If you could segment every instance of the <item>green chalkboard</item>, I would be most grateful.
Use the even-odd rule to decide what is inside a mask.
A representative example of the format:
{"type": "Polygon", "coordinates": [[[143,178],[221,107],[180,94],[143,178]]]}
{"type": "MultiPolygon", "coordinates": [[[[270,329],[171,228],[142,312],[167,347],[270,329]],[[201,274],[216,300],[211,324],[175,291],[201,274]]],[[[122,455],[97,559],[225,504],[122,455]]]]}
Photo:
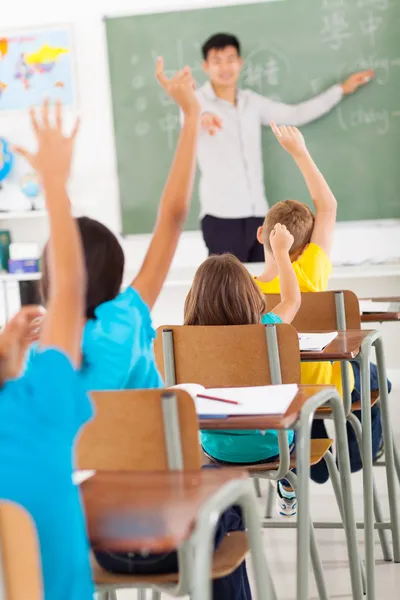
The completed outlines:
{"type": "MultiPolygon", "coordinates": [[[[106,19],[106,27],[112,95],[119,182],[124,234],[151,232],[154,224],[158,202],[171,162],[179,130],[178,109],[164,96],[153,75],[157,55],[164,55],[167,72],[190,64],[199,85],[206,81],[201,66],[201,43],[212,34],[221,31],[237,34],[242,43],[245,61],[241,85],[268,96],[293,103],[307,99],[356,70],[367,68],[376,68],[376,80],[354,96],[347,98],[326,117],[303,128],[311,151],[337,196],[339,207],[339,220],[358,220],[400,217],[400,0],[277,0],[271,2],[175,12],[139,15],[106,19]]],[[[268,129],[264,127],[263,138],[266,192],[270,205],[286,197],[309,201],[306,188],[290,157],[279,147],[268,129]]],[[[187,229],[199,229],[197,185],[187,229]]]]}

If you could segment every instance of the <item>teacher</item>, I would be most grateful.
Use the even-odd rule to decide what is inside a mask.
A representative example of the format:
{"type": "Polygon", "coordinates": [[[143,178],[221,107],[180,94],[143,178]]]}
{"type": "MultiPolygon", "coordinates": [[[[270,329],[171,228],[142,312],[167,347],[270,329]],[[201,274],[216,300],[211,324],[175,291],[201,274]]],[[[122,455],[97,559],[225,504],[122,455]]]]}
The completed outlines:
{"type": "Polygon", "coordinates": [[[336,85],[308,101],[293,105],[277,102],[249,90],[238,89],[237,84],[243,64],[239,40],[233,35],[219,33],[212,36],[202,45],[203,68],[209,79],[197,92],[202,110],[202,130],[198,146],[198,162],[201,174],[199,187],[202,231],[204,240],[210,254],[232,253],[243,262],[264,262],[263,247],[257,242],[256,233],[259,226],[263,223],[268,207],[264,188],[261,139],[261,125],[268,126],[272,119],[278,124],[298,126],[314,121],[332,110],[345,96],[354,92],[373,78],[373,71],[366,71],[354,74],[341,84],[336,85]]]}

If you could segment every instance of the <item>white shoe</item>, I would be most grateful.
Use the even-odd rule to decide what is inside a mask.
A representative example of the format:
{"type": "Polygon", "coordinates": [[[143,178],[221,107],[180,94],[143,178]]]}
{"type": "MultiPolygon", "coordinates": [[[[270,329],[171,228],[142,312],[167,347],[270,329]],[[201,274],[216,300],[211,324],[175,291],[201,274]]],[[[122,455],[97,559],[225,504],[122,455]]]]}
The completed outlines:
{"type": "Polygon", "coordinates": [[[278,482],[277,489],[277,505],[278,515],[285,517],[292,517],[296,516],[297,512],[297,499],[293,492],[288,494],[293,494],[292,498],[287,497],[285,491],[280,482],[278,482]]]}

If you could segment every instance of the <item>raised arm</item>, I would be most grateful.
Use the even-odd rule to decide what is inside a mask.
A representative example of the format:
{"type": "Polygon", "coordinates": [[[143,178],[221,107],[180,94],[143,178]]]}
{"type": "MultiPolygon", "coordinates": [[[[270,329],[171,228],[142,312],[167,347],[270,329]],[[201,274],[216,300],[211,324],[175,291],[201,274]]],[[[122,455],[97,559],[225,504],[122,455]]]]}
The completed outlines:
{"type": "Polygon", "coordinates": [[[294,239],[293,237],[284,225],[277,224],[272,231],[270,237],[270,244],[278,270],[280,279],[280,290],[281,302],[273,309],[273,313],[280,317],[284,323],[291,323],[300,308],[301,302],[301,296],[298,281],[289,255],[294,239]]]}
{"type": "Polygon", "coordinates": [[[17,152],[25,157],[35,171],[39,174],[45,195],[50,227],[50,238],[48,250],[51,273],[51,283],[47,313],[44,320],[39,342],[41,347],[53,347],[59,349],[69,356],[75,366],[79,366],[81,359],[81,335],[84,322],[84,304],[86,288],[86,277],[80,237],[75,221],[71,214],[71,207],[66,188],[71,166],[74,143],[78,129],[78,120],[71,136],[65,136],[62,131],[62,116],[61,105],[57,104],[54,113],[54,122],[51,122],[49,103],[47,100],[42,106],[40,123],[33,109],[31,111],[31,121],[38,147],[35,155],[22,148],[16,148],[17,152]]]}
{"type": "Polygon", "coordinates": [[[358,89],[372,80],[374,76],[374,71],[364,71],[359,73],[354,74],[341,84],[335,85],[324,92],[304,102],[292,105],[274,101],[266,97],[260,95],[256,95],[259,107],[261,121],[263,125],[269,125],[270,121],[274,121],[279,125],[301,126],[316,120],[328,113],[340,102],[344,95],[348,95],[353,93],[358,89]]]}
{"type": "Polygon", "coordinates": [[[283,148],[293,157],[303,176],[316,210],[315,219],[315,223],[312,235],[311,241],[323,249],[329,257],[332,249],[334,229],[336,223],[337,201],[329,186],[313,160],[307,149],[304,138],[300,131],[293,127],[277,127],[273,121],[271,127],[277,139],[283,148]]]}
{"type": "Polygon", "coordinates": [[[200,125],[200,107],[194,91],[194,84],[189,67],[180,71],[170,80],[166,78],[163,69],[163,60],[159,59],[157,65],[157,77],[160,83],[169,96],[179,105],[184,115],[184,122],[180,135],[172,167],[161,198],[158,216],[152,240],[140,271],[131,284],[140,294],[151,310],[156,301],[166,277],[176,249],[183,226],[188,214],[192,195],[196,160],[196,149],[200,125]]]}

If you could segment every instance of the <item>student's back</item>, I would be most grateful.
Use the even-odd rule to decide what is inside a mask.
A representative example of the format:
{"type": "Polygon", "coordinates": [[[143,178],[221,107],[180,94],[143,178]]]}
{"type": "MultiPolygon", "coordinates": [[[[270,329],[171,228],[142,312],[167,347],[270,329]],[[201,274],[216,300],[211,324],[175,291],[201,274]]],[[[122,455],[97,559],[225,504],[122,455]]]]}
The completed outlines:
{"type": "MultiPolygon", "coordinates": [[[[120,293],[124,269],[124,253],[117,239],[107,227],[94,220],[84,217],[77,220],[83,245],[88,280],[86,297],[85,324],[82,343],[82,363],[79,377],[87,390],[115,390],[141,388],[158,388],[164,385],[156,366],[153,349],[155,332],[152,326],[150,312],[157,299],[169,269],[189,208],[192,192],[195,169],[196,147],[200,124],[200,108],[194,92],[194,84],[189,68],[184,68],[169,80],[164,76],[162,58],[157,65],[157,76],[166,93],[179,105],[184,115],[184,122],[179,139],[173,164],[161,198],[158,217],[153,236],[143,264],[138,274],[124,292],[120,293]]],[[[43,258],[42,296],[46,305],[50,283],[49,268],[51,264],[46,246],[43,258]]]]}
{"type": "Polygon", "coordinates": [[[78,376],[68,358],[59,351],[49,349],[36,355],[27,374],[20,379],[7,382],[0,391],[0,497],[16,502],[26,508],[34,519],[39,537],[46,600],[72,600],[91,599],[93,592],[88,558],[89,554],[84,518],[78,488],[72,483],[73,463],[72,450],[74,439],[80,428],[88,421],[92,414],[90,402],[78,381],[78,376]]]}

